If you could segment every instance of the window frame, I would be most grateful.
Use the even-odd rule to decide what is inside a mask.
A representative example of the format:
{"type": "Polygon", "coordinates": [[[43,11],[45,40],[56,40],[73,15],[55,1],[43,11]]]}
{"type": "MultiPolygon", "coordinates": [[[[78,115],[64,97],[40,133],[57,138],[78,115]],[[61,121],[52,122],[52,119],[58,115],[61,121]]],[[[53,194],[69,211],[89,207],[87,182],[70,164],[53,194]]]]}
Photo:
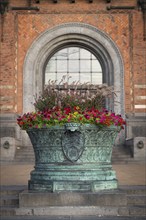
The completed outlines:
{"type": "MultiPolygon", "coordinates": [[[[71,44],[66,46],[65,44],[63,47],[59,47],[58,50],[54,50],[54,52],[49,55],[44,66],[43,82],[43,88],[45,84],[45,80],[46,68],[49,62],[53,57],[55,54],[64,49],[67,49],[72,47],[86,50],[86,51],[90,52],[91,55],[95,56],[96,60],[99,62],[101,69],[102,79],[102,83],[98,83],[101,84],[105,83],[109,84],[105,81],[106,77],[103,75],[105,75],[103,69],[105,69],[103,63],[102,61],[101,63],[101,58],[100,60],[98,54],[93,53],[93,52],[90,48],[77,44],[71,44]]],[[[91,71],[91,67],[90,69],[89,74],[95,73],[92,69],[91,71]]],[[[72,74],[70,71],[69,73],[67,69],[66,74],[70,73],[72,74]]],[[[80,71],[79,69],[79,73],[81,73],[84,71],[80,71]]],[[[94,61],[91,59],[90,59],[91,60],[90,62],[94,61]]],[[[56,69],[56,74],[57,74],[57,70],[56,69]]],[[[58,72],[58,73],[62,73],[60,72],[58,72]]],[[[80,56],[79,59],[80,61],[80,56]]],[[[68,60],[67,63],[68,65],[68,60]]],[[[72,58],[71,60],[73,60],[72,58]]],[[[77,73],[76,71],[75,73],[77,73]]],[[[88,72],[87,73],[88,75],[88,72]]]]}
{"type": "Polygon", "coordinates": [[[46,60],[45,61],[43,68],[43,74],[42,89],[43,89],[45,82],[45,72],[46,66],[49,61],[54,54],[58,52],[58,51],[63,49],[67,47],[79,47],[89,51],[91,53],[96,57],[100,64],[102,69],[103,77],[103,83],[105,83],[109,85],[110,86],[114,84],[114,76],[111,70],[113,69],[113,66],[109,54],[104,54],[102,48],[98,47],[94,47],[94,45],[91,45],[87,43],[77,42],[74,38],[74,42],[73,42],[68,39],[69,40],[65,43],[60,42],[58,46],[57,44],[48,54],[48,56],[46,60]]]}

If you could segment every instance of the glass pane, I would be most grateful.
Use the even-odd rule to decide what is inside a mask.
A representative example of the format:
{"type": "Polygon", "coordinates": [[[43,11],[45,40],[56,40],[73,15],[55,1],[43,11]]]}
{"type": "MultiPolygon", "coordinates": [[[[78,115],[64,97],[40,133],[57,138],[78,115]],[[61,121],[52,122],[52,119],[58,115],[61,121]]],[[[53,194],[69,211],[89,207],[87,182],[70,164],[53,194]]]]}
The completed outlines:
{"type": "Polygon", "coordinates": [[[79,48],[77,47],[71,47],[70,49],[69,47],[68,54],[68,58],[71,59],[79,59],[79,48]]]}
{"type": "Polygon", "coordinates": [[[46,72],[55,72],[56,70],[56,61],[52,59],[51,59],[46,67],[46,72]]]}
{"type": "Polygon", "coordinates": [[[78,72],[79,74],[79,60],[69,60],[69,72],[78,72]]]}
{"type": "Polygon", "coordinates": [[[91,80],[91,75],[86,73],[80,73],[80,82],[82,83],[89,82],[90,84],[91,80]]]}
{"type": "Polygon", "coordinates": [[[72,77],[69,78],[69,84],[70,84],[75,81],[76,82],[80,81],[79,80],[79,73],[74,73],[76,72],[70,74],[68,75],[72,77]]]}
{"type": "Polygon", "coordinates": [[[57,52],[54,56],[58,59],[67,59],[68,57],[68,52],[66,47],[65,49],[63,49],[57,52]]]}
{"type": "Polygon", "coordinates": [[[90,59],[91,57],[91,53],[88,51],[84,49],[80,49],[80,59],[90,59]]]}
{"type": "Polygon", "coordinates": [[[102,73],[100,74],[95,73],[93,74],[92,75],[92,83],[95,84],[102,84],[103,83],[102,80],[102,73]]]}
{"type": "Polygon", "coordinates": [[[57,72],[67,72],[67,60],[58,60],[56,61],[57,63],[57,72]]]}
{"type": "MultiPolygon", "coordinates": [[[[57,73],[57,79],[58,85],[60,83],[63,77],[67,75],[66,72],[59,72],[61,73],[57,73]]],[[[67,79],[67,77],[65,80],[66,83],[67,79]]],[[[61,84],[62,84],[62,83],[61,82],[61,84]]]]}
{"type": "Polygon", "coordinates": [[[97,60],[97,58],[92,54],[91,56],[92,60],[97,60]]]}
{"type": "Polygon", "coordinates": [[[101,72],[102,71],[101,66],[98,60],[92,60],[92,71],[101,72]]]}
{"type": "Polygon", "coordinates": [[[52,81],[56,80],[56,74],[54,73],[46,73],[45,76],[45,84],[48,84],[49,80],[54,80],[52,81]]]}
{"type": "Polygon", "coordinates": [[[80,72],[88,72],[90,75],[91,68],[90,70],[91,62],[90,60],[81,60],[80,63],[80,72]]]}

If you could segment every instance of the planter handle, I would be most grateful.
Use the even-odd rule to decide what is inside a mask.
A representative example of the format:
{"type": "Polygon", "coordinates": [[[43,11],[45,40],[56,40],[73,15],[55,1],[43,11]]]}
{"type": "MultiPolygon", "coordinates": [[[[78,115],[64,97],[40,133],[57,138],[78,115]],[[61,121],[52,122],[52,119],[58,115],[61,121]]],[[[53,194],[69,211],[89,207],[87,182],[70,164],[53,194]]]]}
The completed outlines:
{"type": "Polygon", "coordinates": [[[80,131],[80,124],[78,123],[66,123],[65,126],[65,130],[68,130],[72,132],[76,131],[80,131]]]}

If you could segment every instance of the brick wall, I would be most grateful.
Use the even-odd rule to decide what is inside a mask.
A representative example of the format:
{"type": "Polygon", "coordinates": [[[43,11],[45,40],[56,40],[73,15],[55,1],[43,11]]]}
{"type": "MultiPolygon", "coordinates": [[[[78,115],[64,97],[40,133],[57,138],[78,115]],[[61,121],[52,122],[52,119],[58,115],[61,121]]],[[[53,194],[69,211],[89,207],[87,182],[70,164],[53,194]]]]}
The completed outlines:
{"type": "Polygon", "coordinates": [[[35,7],[39,7],[40,11],[30,10],[11,10],[11,7],[17,6],[22,7],[28,6],[27,0],[10,0],[8,12],[4,14],[1,18],[1,76],[0,74],[1,110],[4,113],[22,113],[23,83],[23,64],[26,53],[33,41],[44,31],[57,25],[69,22],[83,22],[92,25],[108,34],[117,45],[122,55],[124,63],[125,79],[124,77],[125,85],[125,113],[140,113],[145,112],[146,108],[146,83],[145,69],[146,57],[145,53],[146,49],[146,43],[143,39],[143,23],[142,12],[136,6],[136,0],[128,0],[118,1],[114,0],[109,4],[104,0],[95,0],[90,4],[85,0],[76,0],[76,3],[71,4],[69,0],[60,0],[58,3],[54,4],[52,0],[40,0],[40,4],[36,4],[33,0],[31,6],[35,7]],[[118,6],[135,6],[135,10],[107,10],[106,6],[118,6]]]}
{"type": "Polygon", "coordinates": [[[15,47],[16,41],[15,37],[16,33],[15,26],[15,16],[11,14],[6,14],[1,20],[1,55],[0,72],[1,70],[0,79],[0,84],[1,104],[1,108],[2,112],[15,112],[16,110],[16,94],[17,96],[16,87],[17,87],[16,82],[16,51],[15,47]]]}

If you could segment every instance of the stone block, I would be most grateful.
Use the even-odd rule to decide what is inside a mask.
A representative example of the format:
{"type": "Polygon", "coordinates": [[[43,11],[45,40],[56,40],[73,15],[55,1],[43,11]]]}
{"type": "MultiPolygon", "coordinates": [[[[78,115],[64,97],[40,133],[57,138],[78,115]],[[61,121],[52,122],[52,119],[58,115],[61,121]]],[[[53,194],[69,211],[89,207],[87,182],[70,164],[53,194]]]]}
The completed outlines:
{"type": "Polygon", "coordinates": [[[131,216],[146,216],[146,209],[145,205],[143,206],[138,206],[130,207],[129,211],[131,216]]]}
{"type": "Polygon", "coordinates": [[[14,160],[17,146],[20,146],[20,141],[21,137],[20,130],[19,126],[16,124],[16,120],[17,116],[15,113],[11,113],[7,114],[1,114],[0,117],[0,125],[1,123],[0,132],[0,142],[1,148],[0,153],[1,153],[0,157],[2,161],[10,161],[14,160]]]}
{"type": "Polygon", "coordinates": [[[134,158],[143,159],[145,160],[146,158],[146,137],[135,137],[134,140],[134,158]]]}
{"type": "Polygon", "coordinates": [[[52,193],[40,192],[31,192],[25,191],[19,194],[19,206],[22,207],[29,207],[58,206],[111,206],[112,203],[112,206],[123,206],[127,205],[127,201],[126,194],[122,192],[122,193],[117,190],[112,190],[114,191],[104,191],[97,193],[85,192],[87,193],[69,192],[52,193]]]}
{"type": "Polygon", "coordinates": [[[146,137],[137,137],[133,138],[126,140],[126,144],[128,148],[129,147],[131,155],[131,156],[135,158],[135,159],[142,160],[144,161],[146,158],[146,137]]]}
{"type": "Polygon", "coordinates": [[[127,113],[126,126],[126,135],[127,139],[129,139],[142,136],[142,137],[146,137],[146,117],[145,113],[141,113],[143,114],[138,115],[140,114],[130,115],[130,114],[128,115],[127,113]]]}
{"type": "Polygon", "coordinates": [[[128,195],[127,198],[127,203],[131,205],[145,205],[146,201],[146,195],[128,195]]]}
{"type": "Polygon", "coordinates": [[[0,140],[0,158],[3,160],[10,161],[14,160],[15,155],[16,151],[16,144],[17,146],[15,138],[11,137],[2,137],[0,140]]]}
{"type": "Polygon", "coordinates": [[[29,216],[33,215],[33,211],[32,208],[17,208],[15,209],[16,217],[18,215],[22,216],[20,215],[25,216],[29,216]]]}
{"type": "Polygon", "coordinates": [[[129,211],[128,207],[119,207],[119,208],[118,212],[119,216],[129,216],[129,211]]]}
{"type": "Polygon", "coordinates": [[[118,208],[116,207],[99,207],[93,206],[91,207],[87,206],[81,207],[83,206],[74,207],[76,206],[71,206],[67,207],[65,206],[63,207],[52,207],[38,208],[34,208],[33,211],[34,215],[39,216],[47,216],[45,215],[54,216],[52,215],[59,216],[64,216],[64,213],[67,216],[73,216],[71,215],[82,216],[94,216],[92,215],[101,216],[117,216],[118,214],[118,208]]]}

